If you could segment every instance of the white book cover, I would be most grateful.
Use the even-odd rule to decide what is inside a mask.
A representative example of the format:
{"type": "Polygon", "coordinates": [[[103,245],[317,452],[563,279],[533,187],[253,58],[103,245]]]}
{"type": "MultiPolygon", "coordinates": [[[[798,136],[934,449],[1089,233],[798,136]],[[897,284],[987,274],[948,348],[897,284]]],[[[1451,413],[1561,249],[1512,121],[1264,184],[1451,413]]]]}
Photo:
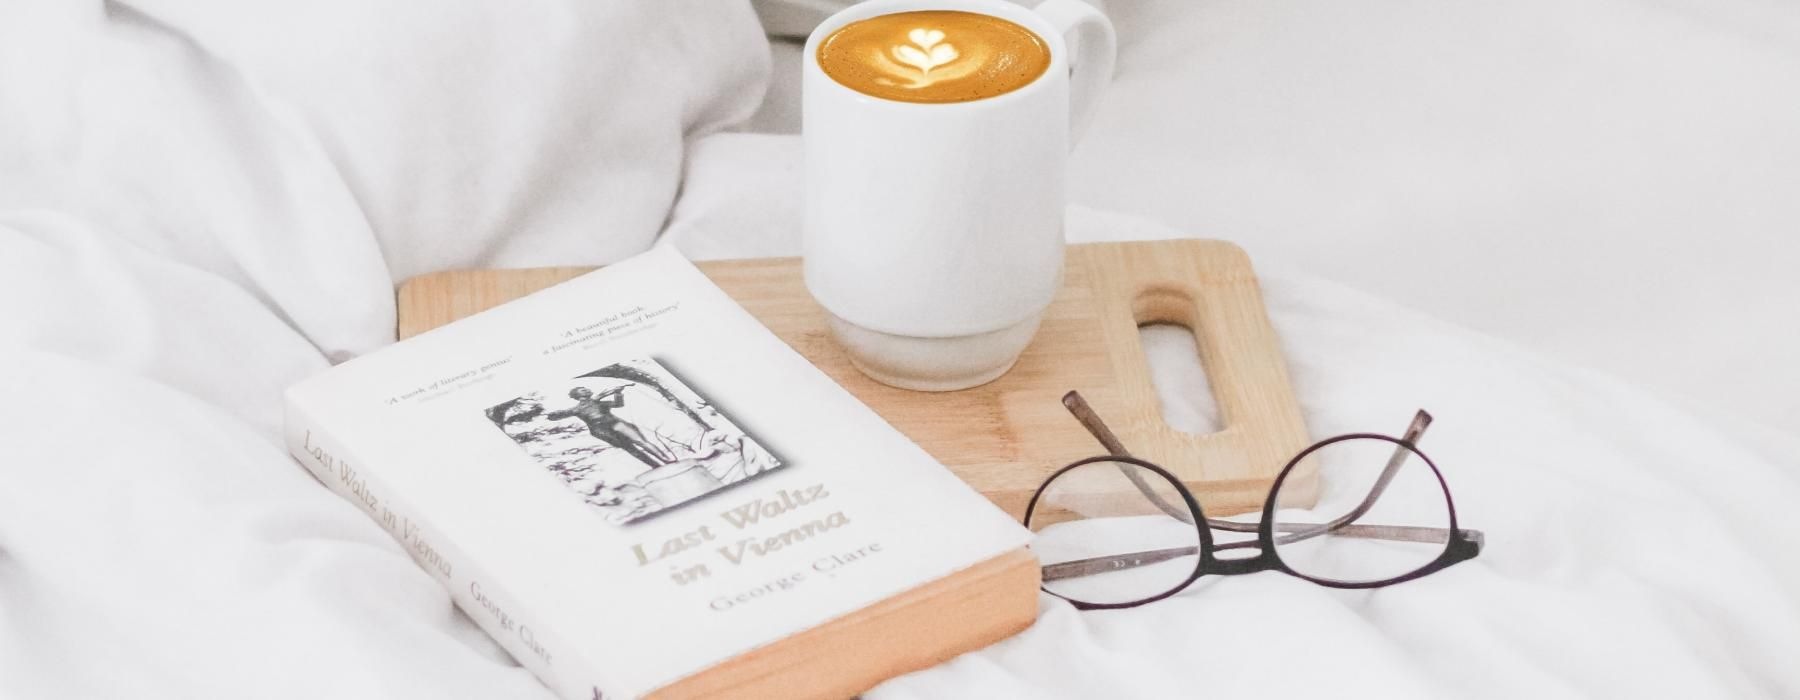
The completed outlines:
{"type": "Polygon", "coordinates": [[[565,698],[640,696],[752,650],[1026,545],[1029,533],[773,335],[672,248],[663,247],[338,366],[287,391],[287,441],[296,458],[323,482],[366,510],[449,588],[463,610],[565,698]]]}

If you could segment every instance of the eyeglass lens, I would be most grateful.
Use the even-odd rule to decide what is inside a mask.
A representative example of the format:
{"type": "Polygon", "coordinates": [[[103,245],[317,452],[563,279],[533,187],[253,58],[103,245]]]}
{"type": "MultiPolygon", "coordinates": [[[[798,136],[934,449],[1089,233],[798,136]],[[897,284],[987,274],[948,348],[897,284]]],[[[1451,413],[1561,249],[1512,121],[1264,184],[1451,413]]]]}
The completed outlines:
{"type": "Polygon", "coordinates": [[[1421,455],[1404,444],[1373,438],[1353,438],[1327,442],[1314,449],[1296,469],[1317,468],[1317,480],[1290,478],[1282,484],[1273,518],[1275,551],[1291,571],[1311,578],[1348,583],[1370,583],[1388,580],[1419,570],[1436,560],[1449,545],[1451,508],[1439,479],[1421,455]]]}
{"type": "Polygon", "coordinates": [[[1046,483],[1029,517],[1029,526],[1037,535],[1032,547],[1044,565],[1044,589],[1072,600],[1101,604],[1129,603],[1158,596],[1186,585],[1199,566],[1200,534],[1186,499],[1172,481],[1157,472],[1127,462],[1104,460],[1073,467],[1046,483]]]}

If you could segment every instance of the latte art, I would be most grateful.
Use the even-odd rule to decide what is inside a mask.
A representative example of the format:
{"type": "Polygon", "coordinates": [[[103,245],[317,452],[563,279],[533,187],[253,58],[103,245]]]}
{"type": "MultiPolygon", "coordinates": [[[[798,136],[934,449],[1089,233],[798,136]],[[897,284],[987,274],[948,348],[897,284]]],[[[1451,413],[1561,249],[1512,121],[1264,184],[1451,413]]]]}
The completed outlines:
{"type": "Polygon", "coordinates": [[[877,97],[908,102],[937,103],[970,101],[1005,94],[1031,83],[1044,73],[1051,59],[1048,47],[1039,36],[1018,24],[990,15],[957,11],[918,11],[889,14],[858,21],[840,28],[819,44],[817,59],[822,70],[835,81],[857,91],[877,97]]]}
{"type": "Polygon", "coordinates": [[[942,43],[945,35],[943,31],[934,29],[930,30],[914,28],[908,34],[909,41],[914,45],[899,45],[892,48],[893,58],[920,71],[916,87],[923,87],[943,78],[942,72],[935,80],[930,74],[932,69],[951,62],[960,57],[960,53],[952,44],[942,43]]]}

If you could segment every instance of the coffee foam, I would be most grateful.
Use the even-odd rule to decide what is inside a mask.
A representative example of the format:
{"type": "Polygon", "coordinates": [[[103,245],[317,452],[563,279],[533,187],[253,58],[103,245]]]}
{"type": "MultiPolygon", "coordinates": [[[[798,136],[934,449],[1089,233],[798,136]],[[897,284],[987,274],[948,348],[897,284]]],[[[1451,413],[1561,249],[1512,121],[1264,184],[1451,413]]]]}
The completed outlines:
{"type": "Polygon", "coordinates": [[[1032,83],[1048,69],[1051,53],[1042,38],[1025,27],[998,17],[970,12],[936,10],[893,13],[856,21],[837,30],[820,43],[816,56],[822,70],[837,82],[861,93],[892,100],[923,103],[943,103],[973,101],[1007,93],[1032,83]]]}

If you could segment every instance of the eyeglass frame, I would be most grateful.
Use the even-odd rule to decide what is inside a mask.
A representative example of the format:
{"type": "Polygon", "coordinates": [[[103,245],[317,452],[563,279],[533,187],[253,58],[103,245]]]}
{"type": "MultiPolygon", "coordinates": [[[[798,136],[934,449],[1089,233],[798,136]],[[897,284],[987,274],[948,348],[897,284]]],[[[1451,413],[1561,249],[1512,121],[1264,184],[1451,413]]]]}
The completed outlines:
{"type": "Polygon", "coordinates": [[[1067,601],[1079,610],[1126,609],[1165,599],[1186,589],[1205,575],[1235,575],[1274,570],[1327,587],[1343,589],[1379,588],[1414,580],[1478,556],[1485,543],[1483,531],[1459,528],[1454,501],[1439,467],[1416,446],[1433,419],[1428,412],[1419,409],[1403,438],[1374,433],[1346,433],[1315,442],[1289,460],[1272,483],[1257,524],[1209,519],[1192,492],[1178,477],[1159,465],[1130,455],[1112,432],[1076,391],[1069,391],[1062,402],[1110,453],[1082,459],[1064,466],[1045,479],[1027,504],[1022,524],[1029,528],[1038,502],[1049,485],[1068,471],[1092,464],[1110,462],[1144,468],[1166,480],[1181,496],[1192,519],[1180,517],[1133,472],[1122,470],[1145,495],[1170,517],[1196,525],[1199,546],[1124,553],[1041,566],[1041,574],[1047,582],[1052,568],[1079,565],[1077,571],[1058,579],[1126,569],[1198,553],[1195,567],[1185,580],[1161,593],[1137,600],[1117,603],[1099,603],[1067,597],[1040,583],[1040,590],[1067,601]],[[1297,523],[1292,526],[1311,528],[1285,533],[1286,541],[1276,539],[1274,514],[1282,485],[1308,456],[1328,446],[1355,439],[1371,439],[1395,444],[1395,453],[1367,497],[1351,512],[1325,523],[1297,523]],[[1299,573],[1279,557],[1278,545],[1328,534],[1422,542],[1416,536],[1425,532],[1445,536],[1445,547],[1436,558],[1416,569],[1394,577],[1370,581],[1344,581],[1299,573]],[[1408,526],[1358,525],[1353,522],[1367,512],[1383,492],[1408,452],[1419,457],[1431,470],[1444,497],[1449,519],[1447,528],[1408,526]],[[1215,545],[1211,530],[1258,533],[1255,539],[1215,545]],[[1220,560],[1216,555],[1219,550],[1258,548],[1257,555],[1220,560]],[[1146,555],[1162,557],[1144,562],[1146,555]]]}

